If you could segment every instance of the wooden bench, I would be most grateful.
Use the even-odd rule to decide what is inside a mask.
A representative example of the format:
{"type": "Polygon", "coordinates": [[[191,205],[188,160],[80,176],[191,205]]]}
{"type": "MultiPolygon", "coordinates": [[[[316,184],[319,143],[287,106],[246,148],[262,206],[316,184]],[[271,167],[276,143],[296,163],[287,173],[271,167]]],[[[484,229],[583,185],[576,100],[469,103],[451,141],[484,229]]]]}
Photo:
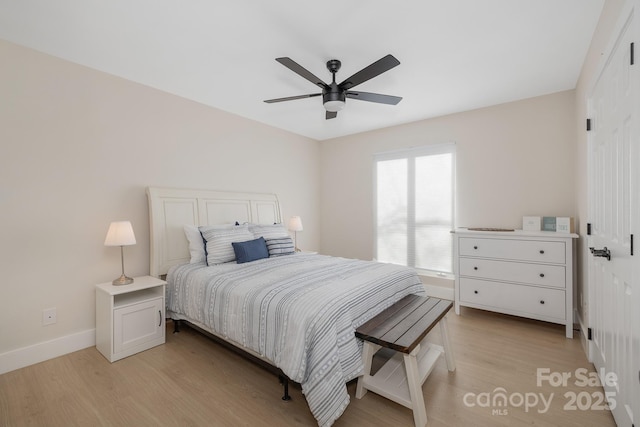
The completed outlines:
{"type": "Polygon", "coordinates": [[[369,390],[413,410],[415,427],[424,427],[427,422],[426,408],[422,391],[422,385],[432,370],[439,357],[444,353],[449,371],[455,371],[455,363],[448,334],[447,324],[445,315],[452,308],[453,302],[436,298],[408,295],[357,329],[356,336],[364,340],[363,357],[364,375],[358,378],[356,398],[361,399],[369,390]],[[384,347],[398,352],[382,366],[374,375],[370,375],[373,357],[377,351],[384,347]],[[436,324],[440,324],[443,346],[425,342],[425,337],[436,324]]]}

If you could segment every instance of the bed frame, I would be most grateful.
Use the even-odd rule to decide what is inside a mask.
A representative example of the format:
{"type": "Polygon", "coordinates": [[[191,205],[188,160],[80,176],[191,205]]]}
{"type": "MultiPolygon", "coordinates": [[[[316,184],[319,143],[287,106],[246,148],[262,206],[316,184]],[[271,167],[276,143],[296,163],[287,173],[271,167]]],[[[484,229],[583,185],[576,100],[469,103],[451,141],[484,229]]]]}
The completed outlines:
{"type": "MultiPolygon", "coordinates": [[[[148,187],[146,192],[149,206],[150,236],[150,275],[164,279],[171,266],[189,262],[190,258],[188,243],[184,231],[184,224],[197,226],[241,223],[267,224],[282,223],[282,218],[280,204],[276,194],[214,191],[206,190],[148,187]]],[[[267,360],[251,350],[216,334],[205,326],[173,315],[174,333],[179,332],[180,325],[184,323],[247,358],[278,375],[284,387],[283,400],[289,400],[288,387],[289,380],[280,369],[274,366],[267,360]]]]}

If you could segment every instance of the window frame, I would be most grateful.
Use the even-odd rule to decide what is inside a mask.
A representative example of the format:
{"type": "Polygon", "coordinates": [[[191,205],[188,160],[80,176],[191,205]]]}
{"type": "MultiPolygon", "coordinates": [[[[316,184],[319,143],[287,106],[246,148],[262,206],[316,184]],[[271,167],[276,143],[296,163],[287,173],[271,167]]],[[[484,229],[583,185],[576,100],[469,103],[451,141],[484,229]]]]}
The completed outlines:
{"type": "MultiPolygon", "coordinates": [[[[451,229],[455,230],[455,222],[456,214],[455,210],[457,193],[456,188],[456,142],[448,142],[383,152],[378,153],[374,153],[372,162],[373,188],[373,202],[372,206],[373,214],[373,248],[374,260],[378,255],[378,169],[377,164],[381,161],[385,161],[403,159],[414,159],[414,166],[408,167],[407,174],[407,196],[408,210],[407,215],[414,224],[413,229],[415,231],[415,158],[420,157],[443,154],[451,154],[451,187],[453,193],[451,199],[451,229]]],[[[450,252],[451,250],[451,271],[440,271],[415,267],[415,258],[412,262],[414,265],[408,265],[408,267],[415,269],[420,275],[453,278],[454,271],[453,260],[453,241],[451,241],[450,252]]],[[[412,235],[407,235],[407,243],[413,245],[415,253],[415,233],[412,235]]]]}

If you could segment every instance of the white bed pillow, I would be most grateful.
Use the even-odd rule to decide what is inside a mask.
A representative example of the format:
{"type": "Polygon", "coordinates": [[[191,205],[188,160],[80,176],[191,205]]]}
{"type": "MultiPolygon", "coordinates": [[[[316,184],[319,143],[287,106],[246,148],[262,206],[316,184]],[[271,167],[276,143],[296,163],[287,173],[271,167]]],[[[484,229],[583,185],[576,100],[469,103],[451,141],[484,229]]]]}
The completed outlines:
{"type": "Polygon", "coordinates": [[[203,226],[199,228],[205,241],[206,255],[207,265],[214,265],[234,261],[235,259],[235,253],[232,244],[234,242],[243,242],[253,240],[254,236],[248,229],[248,225],[241,225],[237,226],[225,227],[221,228],[216,226],[203,226]]]}
{"type": "Polygon", "coordinates": [[[249,224],[249,231],[253,234],[254,238],[263,237],[266,241],[266,239],[279,238],[285,238],[290,236],[287,230],[283,224],[279,223],[280,224],[249,224]]]}
{"type": "Polygon", "coordinates": [[[197,226],[189,225],[184,225],[184,232],[189,244],[190,260],[190,264],[199,263],[206,263],[205,243],[201,234],[197,226]]]}
{"type": "Polygon", "coordinates": [[[201,233],[201,229],[222,230],[234,228],[235,224],[224,224],[222,225],[206,226],[184,225],[184,232],[189,244],[190,260],[190,264],[199,263],[206,263],[206,249],[205,247],[206,243],[201,233]]]}

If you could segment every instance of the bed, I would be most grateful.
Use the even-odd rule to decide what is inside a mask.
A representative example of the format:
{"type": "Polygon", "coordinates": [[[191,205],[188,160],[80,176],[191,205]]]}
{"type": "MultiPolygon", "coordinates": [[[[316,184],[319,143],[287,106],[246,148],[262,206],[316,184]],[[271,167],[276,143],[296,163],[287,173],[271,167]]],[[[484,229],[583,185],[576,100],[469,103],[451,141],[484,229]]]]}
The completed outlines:
{"type": "Polygon", "coordinates": [[[275,251],[268,256],[246,261],[244,252],[235,252],[237,259],[229,262],[213,257],[218,252],[213,245],[219,235],[229,233],[242,238],[236,246],[269,244],[280,238],[283,231],[280,205],[276,194],[241,193],[149,187],[147,191],[150,215],[151,275],[167,279],[167,317],[177,321],[186,321],[247,353],[279,369],[290,379],[300,384],[310,409],[320,426],[330,426],[342,413],[350,401],[345,384],[362,373],[362,342],[354,337],[355,329],[408,294],[424,294],[424,288],[414,271],[407,268],[386,264],[289,251],[275,251]],[[193,238],[187,239],[184,226],[204,229],[205,260],[194,258],[193,238]]]}

